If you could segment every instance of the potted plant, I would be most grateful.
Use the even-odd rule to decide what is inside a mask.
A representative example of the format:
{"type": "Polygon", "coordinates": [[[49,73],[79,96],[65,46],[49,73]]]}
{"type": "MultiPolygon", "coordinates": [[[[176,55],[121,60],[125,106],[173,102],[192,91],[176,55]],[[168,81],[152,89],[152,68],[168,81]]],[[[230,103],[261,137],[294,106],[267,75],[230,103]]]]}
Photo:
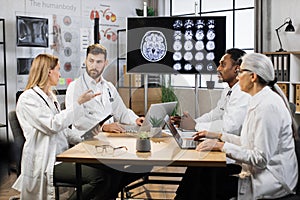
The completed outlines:
{"type": "MultiPolygon", "coordinates": [[[[153,8],[151,7],[147,7],[147,16],[154,16],[155,14],[155,12],[153,8]]],[[[140,9],[136,8],[136,14],[139,16],[143,16],[143,12],[144,14],[143,9],[140,9]]]]}
{"type": "Polygon", "coordinates": [[[136,141],[136,150],[139,152],[149,152],[151,150],[151,146],[149,132],[140,132],[138,135],[138,137],[136,141]]]}
{"type": "MultiPolygon", "coordinates": [[[[161,100],[164,104],[164,102],[168,102],[177,101],[178,103],[178,99],[174,91],[174,89],[171,85],[170,80],[164,80],[168,78],[167,77],[163,77],[165,78],[162,78],[162,84],[161,86],[162,96],[161,100]]],[[[175,116],[177,114],[178,104],[177,105],[172,114],[172,116],[175,116]]]]}
{"type": "Polygon", "coordinates": [[[210,80],[208,81],[206,81],[207,87],[207,89],[214,89],[215,81],[212,80],[212,74],[211,72],[210,80]]]}
{"type": "Polygon", "coordinates": [[[158,118],[154,116],[150,116],[150,119],[149,120],[152,126],[150,130],[150,131],[154,138],[155,137],[161,137],[162,133],[162,129],[161,124],[163,123],[163,119],[162,118],[158,118]]]}

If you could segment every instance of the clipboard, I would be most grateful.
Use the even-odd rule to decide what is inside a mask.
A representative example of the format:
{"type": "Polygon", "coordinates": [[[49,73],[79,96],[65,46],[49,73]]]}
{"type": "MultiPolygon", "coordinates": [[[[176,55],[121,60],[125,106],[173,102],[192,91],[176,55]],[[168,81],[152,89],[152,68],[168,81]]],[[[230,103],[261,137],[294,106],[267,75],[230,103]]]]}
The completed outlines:
{"type": "Polygon", "coordinates": [[[83,140],[87,140],[91,139],[96,135],[93,133],[96,129],[97,131],[100,125],[101,126],[109,119],[114,115],[110,114],[101,121],[94,126],[83,134],[81,137],[83,140]]]}

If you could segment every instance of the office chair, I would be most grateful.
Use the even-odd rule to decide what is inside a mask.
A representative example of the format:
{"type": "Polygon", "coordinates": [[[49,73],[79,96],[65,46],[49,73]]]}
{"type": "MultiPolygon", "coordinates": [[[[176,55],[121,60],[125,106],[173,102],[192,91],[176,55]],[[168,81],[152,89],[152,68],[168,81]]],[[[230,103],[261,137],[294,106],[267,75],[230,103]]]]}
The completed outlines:
{"type": "Polygon", "coordinates": [[[23,132],[16,115],[16,111],[14,110],[12,111],[10,111],[8,116],[9,120],[9,123],[13,134],[14,140],[13,147],[16,164],[16,168],[17,176],[19,176],[21,172],[21,161],[23,146],[25,141],[25,137],[23,136],[23,132]]]}
{"type": "Polygon", "coordinates": [[[61,182],[54,177],[56,176],[53,176],[53,184],[55,188],[55,199],[58,200],[59,200],[60,193],[59,192],[59,187],[69,187],[76,188],[76,183],[72,184],[74,183],[67,183],[61,182]]]}
{"type": "Polygon", "coordinates": [[[63,103],[60,103],[60,109],[62,110],[66,109],[65,102],[61,102],[63,103]]]}

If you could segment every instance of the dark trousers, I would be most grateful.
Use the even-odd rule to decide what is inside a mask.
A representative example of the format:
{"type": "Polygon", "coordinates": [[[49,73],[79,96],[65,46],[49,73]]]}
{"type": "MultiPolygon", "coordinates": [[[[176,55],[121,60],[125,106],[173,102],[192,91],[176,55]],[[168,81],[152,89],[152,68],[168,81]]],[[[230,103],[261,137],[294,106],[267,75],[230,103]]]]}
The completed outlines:
{"type": "MultiPolygon", "coordinates": [[[[99,200],[104,200],[113,199],[117,198],[118,194],[122,189],[125,186],[132,182],[141,178],[147,174],[147,172],[139,173],[127,172],[117,167],[111,167],[103,165],[94,165],[82,165],[82,184],[83,182],[82,191],[83,199],[90,200],[88,199],[99,200]]],[[[59,182],[70,183],[76,183],[76,176],[75,163],[61,163],[54,166],[54,179],[59,182]]],[[[74,200],[76,199],[76,193],[73,193],[69,199],[74,200]]]]}
{"type": "Polygon", "coordinates": [[[241,171],[241,167],[238,165],[230,164],[225,167],[214,168],[210,167],[188,167],[180,184],[176,191],[176,195],[175,200],[189,200],[198,199],[196,200],[202,199],[207,200],[212,199],[212,193],[214,192],[216,195],[216,199],[221,200],[227,200],[231,198],[237,196],[238,184],[238,177],[230,175],[237,174],[241,171]],[[216,188],[211,188],[213,181],[217,181],[215,183],[216,188]]]}

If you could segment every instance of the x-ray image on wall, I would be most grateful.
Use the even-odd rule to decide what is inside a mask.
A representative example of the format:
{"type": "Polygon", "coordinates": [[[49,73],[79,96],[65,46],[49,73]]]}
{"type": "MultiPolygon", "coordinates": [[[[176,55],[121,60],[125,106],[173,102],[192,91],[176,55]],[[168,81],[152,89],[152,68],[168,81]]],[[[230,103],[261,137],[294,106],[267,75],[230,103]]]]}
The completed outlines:
{"type": "Polygon", "coordinates": [[[173,73],[194,74],[198,73],[209,74],[215,73],[219,62],[225,51],[226,45],[226,17],[219,16],[213,17],[160,17],[128,18],[127,27],[127,71],[130,73],[173,73]]]}
{"type": "Polygon", "coordinates": [[[27,16],[17,16],[17,46],[38,47],[48,47],[48,35],[49,37],[48,28],[48,19],[46,18],[26,17],[27,16]]]}
{"type": "Polygon", "coordinates": [[[28,75],[30,70],[33,59],[34,58],[17,58],[17,74],[20,75],[28,75]]]}

